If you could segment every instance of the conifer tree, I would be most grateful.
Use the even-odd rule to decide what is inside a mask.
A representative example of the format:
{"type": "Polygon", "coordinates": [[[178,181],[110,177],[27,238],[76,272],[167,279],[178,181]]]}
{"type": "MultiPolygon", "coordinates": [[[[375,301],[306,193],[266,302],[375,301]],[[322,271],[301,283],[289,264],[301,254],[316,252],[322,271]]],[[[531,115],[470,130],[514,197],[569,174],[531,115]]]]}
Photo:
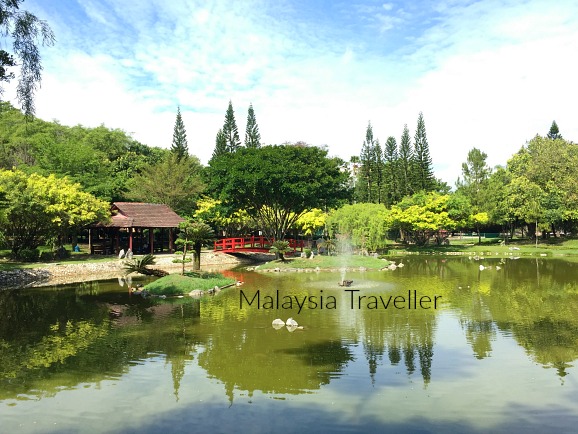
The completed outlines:
{"type": "Polygon", "coordinates": [[[175,155],[178,161],[182,159],[186,159],[189,155],[185,128],[180,111],[180,107],[178,107],[174,129],[171,150],[175,155]]]}
{"type": "Polygon", "coordinates": [[[227,145],[226,137],[224,134],[222,129],[219,129],[219,130],[216,136],[216,141],[214,150],[212,155],[212,159],[214,159],[228,152],[227,145]]]}
{"type": "Polygon", "coordinates": [[[375,200],[374,194],[373,193],[375,189],[375,176],[374,159],[375,145],[371,123],[369,123],[366,132],[366,137],[362,147],[361,152],[359,157],[360,163],[358,178],[356,185],[356,198],[358,202],[371,202],[375,200]]]}
{"type": "Polygon", "coordinates": [[[550,139],[562,138],[562,135],[560,134],[558,126],[555,120],[554,120],[547,135],[550,139]]]}
{"type": "Polygon", "coordinates": [[[231,101],[229,101],[229,105],[226,113],[224,125],[222,129],[222,133],[224,134],[226,141],[226,145],[227,151],[232,153],[236,151],[241,145],[241,143],[235,119],[233,107],[231,101]]]}
{"type": "Polygon", "coordinates": [[[374,173],[374,183],[375,187],[373,196],[374,198],[373,202],[383,203],[384,193],[384,183],[383,160],[383,153],[378,139],[375,139],[372,154],[372,161],[374,173]]]}
{"type": "Polygon", "coordinates": [[[244,143],[247,148],[256,148],[260,147],[261,143],[260,142],[261,138],[254,111],[252,104],[250,104],[248,111],[247,123],[244,143]]]}
{"type": "Polygon", "coordinates": [[[425,125],[422,112],[420,112],[418,118],[416,132],[414,138],[414,166],[412,172],[412,177],[414,181],[414,188],[418,191],[422,190],[431,191],[435,185],[435,179],[433,175],[432,161],[430,156],[426,133],[425,125]]]}
{"type": "Polygon", "coordinates": [[[384,149],[384,200],[386,205],[391,205],[400,201],[398,179],[399,179],[398,170],[399,161],[396,141],[394,137],[390,136],[387,140],[384,149]]]}
{"type": "Polygon", "coordinates": [[[411,175],[413,163],[413,154],[411,146],[411,140],[407,124],[405,124],[401,138],[398,155],[399,159],[398,165],[399,183],[399,190],[400,198],[411,195],[414,191],[411,183],[412,179],[411,175]]]}

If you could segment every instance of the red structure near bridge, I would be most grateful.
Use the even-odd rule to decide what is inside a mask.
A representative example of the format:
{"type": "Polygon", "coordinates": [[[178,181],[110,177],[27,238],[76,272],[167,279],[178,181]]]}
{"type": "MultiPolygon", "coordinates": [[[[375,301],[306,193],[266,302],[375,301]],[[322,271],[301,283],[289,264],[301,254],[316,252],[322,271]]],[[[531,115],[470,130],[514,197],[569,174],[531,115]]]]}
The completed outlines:
{"type": "MultiPolygon", "coordinates": [[[[253,236],[249,237],[244,237],[226,238],[214,241],[214,252],[232,253],[255,252],[267,252],[269,251],[274,240],[270,240],[269,238],[262,236],[253,236]]],[[[289,243],[289,247],[293,249],[294,252],[298,250],[303,251],[304,245],[304,240],[286,239],[289,243]]]]}

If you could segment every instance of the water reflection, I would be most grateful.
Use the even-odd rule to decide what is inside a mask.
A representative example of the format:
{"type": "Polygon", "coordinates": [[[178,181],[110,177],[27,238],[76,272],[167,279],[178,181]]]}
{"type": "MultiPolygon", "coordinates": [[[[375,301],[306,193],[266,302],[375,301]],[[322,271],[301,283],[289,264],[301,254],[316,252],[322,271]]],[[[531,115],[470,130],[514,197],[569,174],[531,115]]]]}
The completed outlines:
{"type": "MultiPolygon", "coordinates": [[[[493,358],[507,357],[521,347],[527,358],[554,373],[563,385],[578,356],[578,286],[578,264],[550,259],[511,260],[428,257],[404,257],[405,266],[394,271],[355,273],[350,276],[366,296],[398,296],[414,290],[430,296],[441,295],[443,302],[438,309],[350,309],[349,294],[337,286],[338,274],[316,273],[290,274],[260,274],[243,271],[244,291],[305,297],[323,291],[336,297],[338,309],[304,308],[299,315],[296,309],[281,311],[250,307],[240,308],[239,289],[231,289],[212,299],[193,300],[185,299],[160,300],[131,296],[119,282],[98,282],[54,288],[0,292],[0,399],[11,406],[25,399],[41,400],[87,384],[102,385],[108,380],[129,381],[131,370],[161,359],[169,371],[174,405],[194,393],[190,386],[200,381],[200,376],[187,381],[188,376],[200,375],[218,385],[229,406],[261,395],[281,400],[347,388],[354,394],[367,395],[366,379],[373,388],[391,387],[405,391],[418,381],[424,389],[435,391],[446,383],[488,365],[481,365],[493,358]],[[277,317],[296,317],[305,330],[274,330],[270,321],[277,317]]],[[[496,385],[496,400],[500,401],[500,385],[496,385]]],[[[158,381],[151,377],[144,382],[158,381]]]]}

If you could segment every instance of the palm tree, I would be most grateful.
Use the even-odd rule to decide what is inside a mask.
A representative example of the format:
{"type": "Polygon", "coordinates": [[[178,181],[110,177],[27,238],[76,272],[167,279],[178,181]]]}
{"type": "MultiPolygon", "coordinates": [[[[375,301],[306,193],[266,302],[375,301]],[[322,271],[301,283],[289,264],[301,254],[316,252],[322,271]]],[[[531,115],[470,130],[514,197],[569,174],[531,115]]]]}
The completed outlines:
{"type": "Polygon", "coordinates": [[[186,253],[188,248],[192,246],[193,256],[193,271],[197,271],[200,270],[200,266],[201,250],[203,245],[215,239],[215,235],[213,229],[202,220],[194,221],[187,219],[186,221],[181,223],[179,227],[180,231],[176,244],[183,246],[183,275],[184,273],[184,264],[186,261],[186,253]]]}
{"type": "Polygon", "coordinates": [[[276,259],[280,259],[281,261],[285,261],[284,254],[289,252],[293,250],[289,247],[289,241],[278,240],[273,242],[270,249],[270,253],[275,253],[276,257],[276,259]]]}
{"type": "Polygon", "coordinates": [[[140,258],[134,258],[125,262],[123,267],[128,273],[135,272],[141,274],[148,275],[152,275],[156,276],[161,277],[168,275],[167,271],[155,269],[146,268],[150,265],[155,265],[155,258],[152,254],[148,254],[140,258]]]}

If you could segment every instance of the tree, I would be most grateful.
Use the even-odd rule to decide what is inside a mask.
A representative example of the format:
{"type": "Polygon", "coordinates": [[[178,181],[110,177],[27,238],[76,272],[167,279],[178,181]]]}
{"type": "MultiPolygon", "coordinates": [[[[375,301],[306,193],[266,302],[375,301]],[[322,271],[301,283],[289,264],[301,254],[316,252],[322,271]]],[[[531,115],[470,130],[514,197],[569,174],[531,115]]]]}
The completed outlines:
{"type": "Polygon", "coordinates": [[[374,138],[371,123],[368,123],[365,140],[363,144],[359,158],[360,164],[356,186],[356,200],[359,202],[378,202],[378,193],[379,177],[381,173],[381,168],[377,166],[381,161],[381,149],[378,142],[374,138]]]}
{"type": "Polygon", "coordinates": [[[261,138],[254,111],[252,104],[250,104],[248,111],[247,123],[244,142],[245,146],[249,148],[254,147],[261,147],[261,138]]]}
{"type": "Polygon", "coordinates": [[[178,107],[174,129],[171,150],[175,155],[178,162],[182,159],[186,159],[189,155],[186,133],[185,127],[181,116],[180,107],[178,107]]]}
{"type": "Polygon", "coordinates": [[[551,125],[549,132],[548,131],[547,137],[551,139],[562,138],[562,136],[559,132],[559,129],[557,124],[555,120],[554,120],[551,125]]]}
{"type": "Polygon", "coordinates": [[[195,222],[188,217],[185,221],[180,223],[179,228],[180,231],[176,243],[183,247],[182,259],[178,261],[182,262],[182,274],[184,274],[187,250],[190,247],[192,247],[193,253],[193,271],[197,271],[200,270],[201,254],[202,245],[213,240],[215,236],[213,229],[207,224],[201,220],[195,222]]]}
{"type": "Polygon", "coordinates": [[[472,211],[474,215],[480,214],[478,217],[472,220],[478,234],[480,245],[481,243],[480,225],[487,222],[487,205],[489,201],[488,194],[488,182],[491,170],[486,163],[487,154],[476,148],[472,148],[468,153],[466,162],[462,163],[462,171],[463,181],[459,179],[456,184],[457,190],[465,195],[469,201],[473,209],[472,211]],[[481,213],[485,214],[484,218],[481,213]]]}
{"type": "Polygon", "coordinates": [[[59,178],[52,174],[46,177],[34,173],[29,175],[19,170],[4,171],[0,172],[0,195],[3,199],[3,209],[4,219],[0,223],[13,253],[17,255],[20,250],[37,248],[42,242],[54,241],[55,247],[62,246],[65,236],[92,222],[106,220],[109,214],[109,204],[96,198],[90,194],[82,191],[80,185],[71,182],[66,178],[59,178]]]}
{"type": "Polygon", "coordinates": [[[225,120],[222,130],[226,143],[226,151],[232,153],[236,151],[241,145],[238,130],[235,119],[233,107],[230,100],[226,113],[225,120]]]}
{"type": "Polygon", "coordinates": [[[218,157],[228,152],[227,147],[227,140],[225,135],[222,129],[218,129],[220,130],[217,133],[215,143],[215,147],[212,156],[213,159],[218,157]]]}
{"type": "MultiPolygon", "coordinates": [[[[0,82],[7,82],[14,78],[14,74],[9,72],[9,68],[19,65],[20,69],[17,87],[17,98],[27,118],[35,114],[34,97],[39,81],[40,83],[42,69],[41,58],[38,47],[39,44],[47,46],[53,45],[55,38],[53,33],[48,24],[27,11],[20,10],[19,6],[22,0],[1,0],[0,5],[0,36],[13,39],[12,48],[14,55],[4,50],[0,50],[0,82]]],[[[2,93],[2,87],[0,87],[0,96],[2,93]]]]}
{"type": "Polygon", "coordinates": [[[210,174],[210,191],[214,197],[222,200],[224,204],[236,210],[243,209],[256,220],[265,235],[276,240],[284,238],[287,232],[304,213],[313,208],[326,209],[337,205],[349,198],[349,192],[346,186],[348,174],[340,169],[343,163],[340,159],[327,157],[327,151],[316,147],[278,146],[264,146],[259,148],[240,148],[235,155],[227,154],[212,160],[208,170],[210,174]]]}
{"type": "Polygon", "coordinates": [[[171,153],[158,163],[147,165],[142,172],[133,177],[130,183],[127,197],[132,200],[165,204],[172,208],[175,212],[182,215],[189,214],[193,211],[196,199],[205,187],[201,179],[201,165],[197,158],[192,156],[179,161],[176,155],[171,153]]]}
{"type": "Polygon", "coordinates": [[[390,136],[387,140],[384,149],[384,189],[385,187],[384,197],[386,205],[391,205],[400,200],[399,189],[399,172],[398,167],[399,163],[398,159],[397,144],[394,137],[390,136]]]}
{"type": "Polygon", "coordinates": [[[398,151],[399,161],[398,166],[399,172],[400,198],[413,194],[412,178],[413,154],[411,147],[411,141],[407,124],[404,127],[400,142],[399,153],[398,151]]]}
{"type": "Polygon", "coordinates": [[[315,236],[315,232],[325,227],[327,217],[327,213],[318,208],[313,209],[309,210],[303,214],[301,216],[296,222],[296,227],[300,229],[304,235],[311,237],[315,236]]]}
{"type": "Polygon", "coordinates": [[[457,222],[450,217],[449,203],[450,195],[441,195],[436,192],[429,192],[421,191],[408,198],[407,197],[398,204],[391,207],[391,215],[392,227],[399,229],[402,240],[416,243],[418,245],[423,245],[427,244],[433,235],[438,245],[443,243],[449,234],[450,231],[456,227],[457,222]]]}
{"type": "Polygon", "coordinates": [[[431,191],[434,187],[435,182],[433,174],[432,164],[432,160],[430,156],[426,133],[425,124],[422,111],[420,112],[418,118],[417,126],[414,141],[414,165],[412,169],[412,176],[414,180],[415,191],[425,190],[426,191],[431,191]]]}
{"type": "Polygon", "coordinates": [[[363,203],[359,203],[351,205],[345,205],[331,212],[327,220],[327,224],[331,237],[341,236],[348,240],[354,248],[370,251],[375,251],[387,248],[386,236],[391,224],[389,211],[383,204],[363,203]]]}

